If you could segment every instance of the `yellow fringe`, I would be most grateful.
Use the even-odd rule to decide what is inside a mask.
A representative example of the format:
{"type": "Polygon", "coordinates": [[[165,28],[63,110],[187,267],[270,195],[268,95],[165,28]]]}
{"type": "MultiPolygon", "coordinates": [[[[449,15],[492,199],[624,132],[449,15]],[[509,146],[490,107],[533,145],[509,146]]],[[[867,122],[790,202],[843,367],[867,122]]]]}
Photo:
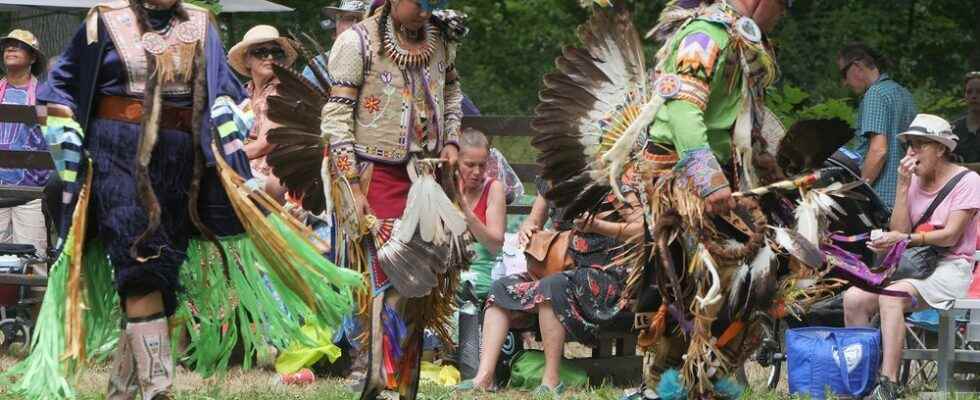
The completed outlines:
{"type": "MultiPolygon", "coordinates": [[[[87,169],[86,180],[79,192],[79,197],[72,218],[73,222],[70,235],[74,237],[74,241],[70,256],[68,289],[66,299],[66,314],[65,327],[66,349],[63,360],[72,359],[82,361],[86,359],[85,339],[86,335],[83,316],[86,307],[83,302],[84,280],[82,273],[82,264],[88,213],[87,210],[90,196],[92,177],[92,165],[89,161],[87,169]]],[[[66,247],[63,251],[70,251],[66,247]]]]}

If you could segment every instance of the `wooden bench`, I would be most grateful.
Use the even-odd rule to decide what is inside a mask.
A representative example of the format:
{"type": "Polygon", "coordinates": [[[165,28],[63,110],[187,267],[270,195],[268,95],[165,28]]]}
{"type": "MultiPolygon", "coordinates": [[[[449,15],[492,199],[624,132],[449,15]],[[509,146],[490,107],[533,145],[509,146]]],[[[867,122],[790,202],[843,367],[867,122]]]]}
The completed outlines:
{"type": "MultiPolygon", "coordinates": [[[[902,355],[904,369],[902,379],[907,380],[917,375],[936,382],[936,392],[921,392],[920,398],[945,398],[948,393],[966,394],[980,392],[980,385],[977,381],[977,377],[980,373],[980,299],[956,299],[951,310],[938,310],[938,326],[919,326],[914,322],[907,327],[907,343],[902,355]],[[966,380],[956,380],[953,374],[966,374],[966,380]],[[928,362],[935,363],[935,370],[929,370],[928,362]],[[966,313],[970,318],[965,321],[960,319],[966,313]],[[913,365],[921,371],[911,371],[913,365]],[[925,373],[934,373],[935,377],[925,373]]],[[[980,251],[976,251],[975,259],[980,263],[980,251]]]]}
{"type": "MultiPolygon", "coordinates": [[[[54,165],[50,153],[46,151],[28,151],[0,150],[0,168],[25,169],[54,170],[54,165]]],[[[5,208],[42,198],[46,195],[43,187],[27,187],[7,185],[0,185],[0,208],[5,208]]],[[[33,106],[0,105],[0,122],[11,122],[33,124],[38,122],[38,108],[33,106]]],[[[0,284],[20,285],[40,287],[47,284],[46,277],[18,274],[0,274],[0,284]]]]}
{"type": "MultiPolygon", "coordinates": [[[[608,328],[601,331],[598,340],[598,346],[592,349],[591,357],[571,359],[570,363],[585,371],[589,376],[591,385],[599,385],[603,383],[625,386],[638,384],[642,377],[642,356],[637,354],[637,336],[633,330],[633,312],[624,312],[608,325],[608,328]]],[[[465,128],[473,128],[482,132],[492,139],[498,137],[531,139],[535,134],[530,126],[531,117],[523,116],[481,116],[464,118],[461,125],[465,128]]],[[[510,163],[520,180],[526,184],[534,182],[542,169],[536,163],[510,163]]],[[[509,205],[507,211],[509,215],[528,215],[531,210],[531,205],[509,205]]]]}

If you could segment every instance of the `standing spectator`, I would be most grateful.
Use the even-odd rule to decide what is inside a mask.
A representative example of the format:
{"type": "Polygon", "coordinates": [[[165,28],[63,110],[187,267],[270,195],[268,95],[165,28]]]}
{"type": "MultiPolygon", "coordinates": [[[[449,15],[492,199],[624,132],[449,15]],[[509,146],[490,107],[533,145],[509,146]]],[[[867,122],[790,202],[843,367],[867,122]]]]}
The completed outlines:
{"type": "MultiPolygon", "coordinates": [[[[980,163],[980,135],[977,134],[980,129],[980,71],[974,71],[966,74],[964,84],[965,88],[964,93],[964,99],[967,105],[967,109],[965,114],[953,123],[953,133],[959,137],[959,141],[954,153],[959,157],[961,162],[969,164],[976,164],[980,163]]],[[[977,170],[976,165],[972,169],[977,170]]]]}
{"type": "MultiPolygon", "coordinates": [[[[3,54],[3,65],[6,75],[0,82],[0,103],[18,105],[35,105],[38,79],[44,69],[45,59],[33,34],[25,30],[13,30],[10,34],[0,40],[0,48],[3,54]]],[[[18,243],[34,245],[38,255],[44,255],[47,243],[47,237],[41,199],[37,199],[16,207],[0,209],[0,243],[18,243]]],[[[20,123],[0,123],[0,149],[29,151],[48,150],[39,125],[32,126],[20,123]]],[[[48,179],[48,171],[19,169],[0,169],[0,184],[5,185],[30,186],[44,186],[48,179]]],[[[41,270],[36,272],[43,275],[47,272],[41,270]]]]}
{"type": "MultiPolygon", "coordinates": [[[[324,7],[322,10],[323,17],[329,18],[321,24],[324,29],[332,32],[331,38],[335,41],[340,35],[363,19],[367,11],[370,4],[366,1],[362,0],[342,0],[338,6],[332,7],[324,7]]],[[[316,57],[311,62],[303,71],[303,76],[311,82],[318,84],[314,74],[311,68],[315,66],[321,74],[329,80],[330,79],[327,69],[327,63],[329,56],[329,51],[316,57]]]]}
{"type": "Polygon", "coordinates": [[[879,69],[883,66],[882,58],[863,43],[853,43],[840,50],[837,60],[843,83],[862,98],[858,109],[856,134],[861,138],[860,150],[865,160],[862,170],[862,178],[869,182],[885,203],[891,208],[895,203],[898,168],[903,152],[898,144],[897,135],[905,130],[916,116],[917,108],[909,91],[879,69]]]}
{"type": "Polygon", "coordinates": [[[284,201],[285,190],[274,175],[266,161],[266,157],[275,147],[267,141],[267,133],[274,125],[267,117],[267,98],[275,94],[279,81],[271,67],[276,63],[289,66],[296,60],[297,52],[286,38],[280,37],[279,32],[276,28],[268,25],[257,25],[249,30],[240,42],[231,48],[228,57],[230,66],[238,73],[250,77],[250,81],[244,87],[250,98],[250,104],[255,116],[254,123],[244,148],[251,164],[253,175],[264,180],[266,192],[278,200],[284,201]]]}

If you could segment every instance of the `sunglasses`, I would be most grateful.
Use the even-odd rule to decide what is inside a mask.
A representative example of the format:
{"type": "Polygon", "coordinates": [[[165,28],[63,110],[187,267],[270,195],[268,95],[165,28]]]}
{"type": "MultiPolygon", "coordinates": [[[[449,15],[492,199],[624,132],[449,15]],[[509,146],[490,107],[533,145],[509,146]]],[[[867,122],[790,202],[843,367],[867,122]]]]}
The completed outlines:
{"type": "Polygon", "coordinates": [[[258,48],[250,49],[248,54],[255,58],[260,60],[264,60],[271,57],[273,60],[280,61],[286,59],[286,53],[282,48],[278,47],[260,47],[258,48]]]}
{"type": "Polygon", "coordinates": [[[18,41],[11,40],[2,44],[2,48],[4,51],[11,48],[23,50],[30,53],[33,49],[28,45],[18,41]]]}
{"type": "Polygon", "coordinates": [[[338,14],[335,19],[338,22],[345,22],[356,23],[361,21],[362,17],[358,14],[338,14]]]}

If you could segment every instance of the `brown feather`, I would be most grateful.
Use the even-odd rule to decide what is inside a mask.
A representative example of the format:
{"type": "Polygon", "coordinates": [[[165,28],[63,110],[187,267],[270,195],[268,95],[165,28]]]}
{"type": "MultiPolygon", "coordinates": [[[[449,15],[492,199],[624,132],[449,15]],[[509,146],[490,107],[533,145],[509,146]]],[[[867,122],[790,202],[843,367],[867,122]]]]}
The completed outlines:
{"type": "Polygon", "coordinates": [[[324,147],[321,142],[321,138],[319,134],[305,131],[301,129],[289,127],[279,127],[268,130],[268,141],[273,144],[282,145],[288,145],[309,146],[319,148],[324,147]]]}
{"type": "Polygon", "coordinates": [[[610,8],[594,7],[592,16],[577,31],[582,46],[565,48],[555,62],[555,70],[545,75],[543,79],[544,87],[539,93],[540,102],[535,111],[531,126],[537,133],[531,144],[540,151],[538,161],[542,168],[541,177],[559,183],[545,195],[548,199],[556,201],[558,206],[572,206],[566,217],[593,209],[609,191],[609,181],[603,171],[604,165],[597,161],[622,134],[621,130],[611,129],[627,117],[621,110],[641,105],[645,98],[630,94],[638,84],[645,84],[646,80],[642,45],[629,14],[620,4],[610,8]],[[601,120],[613,115],[614,121],[601,120]]]}

